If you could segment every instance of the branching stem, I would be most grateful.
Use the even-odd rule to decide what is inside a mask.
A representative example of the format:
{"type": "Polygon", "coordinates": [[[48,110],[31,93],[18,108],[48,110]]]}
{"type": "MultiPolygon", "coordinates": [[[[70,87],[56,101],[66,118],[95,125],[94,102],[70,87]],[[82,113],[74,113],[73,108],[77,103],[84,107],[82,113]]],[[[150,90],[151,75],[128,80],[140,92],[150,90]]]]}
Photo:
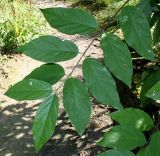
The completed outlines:
{"type": "MultiPolygon", "coordinates": [[[[111,19],[110,22],[108,22],[104,28],[98,32],[96,34],[93,39],[92,39],[90,43],[82,54],[78,61],[77,62],[72,70],[65,79],[65,81],[69,79],[72,75],[75,70],[78,66],[82,59],[85,55],[94,42],[95,40],[98,36],[109,28],[113,21],[111,19]]],[[[126,0],[123,5],[119,8],[111,18],[112,19],[116,18],[116,17],[121,10],[130,0],[126,0]]],[[[64,82],[64,80],[58,87],[56,91],[57,93],[59,90],[62,86],[64,82]]]]}

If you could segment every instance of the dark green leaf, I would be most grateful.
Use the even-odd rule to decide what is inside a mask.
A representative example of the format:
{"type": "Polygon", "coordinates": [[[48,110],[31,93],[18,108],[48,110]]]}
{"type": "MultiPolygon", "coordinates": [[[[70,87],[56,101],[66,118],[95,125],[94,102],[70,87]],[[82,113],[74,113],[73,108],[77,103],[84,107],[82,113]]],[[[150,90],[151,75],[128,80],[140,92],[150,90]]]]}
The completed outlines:
{"type": "Polygon", "coordinates": [[[56,62],[65,61],[74,58],[78,53],[79,52],[77,46],[73,43],[71,41],[65,40],[63,41],[56,37],[52,36],[42,36],[38,38],[33,40],[30,42],[22,46],[17,50],[21,52],[22,52],[28,56],[29,56],[34,59],[39,61],[51,63],[56,62]]]}
{"type": "Polygon", "coordinates": [[[147,77],[143,83],[140,95],[140,99],[143,105],[144,105],[148,104],[149,100],[150,99],[145,96],[149,89],[151,89],[159,80],[160,82],[160,72],[158,71],[156,72],[155,72],[149,75],[151,76],[148,76],[148,79],[147,77]]]}
{"type": "Polygon", "coordinates": [[[140,1],[136,6],[136,7],[139,11],[143,12],[147,19],[150,21],[151,16],[152,12],[152,8],[150,0],[140,0],[140,1]]]}
{"type": "Polygon", "coordinates": [[[76,34],[87,35],[93,33],[94,33],[97,31],[98,27],[97,21],[95,19],[92,15],[85,11],[77,8],[49,8],[45,9],[41,9],[42,12],[47,21],[51,26],[52,27],[63,33],[71,35],[72,34],[76,34]]]}
{"type": "Polygon", "coordinates": [[[65,109],[66,110],[71,121],[73,125],[77,131],[79,135],[82,135],[84,132],[87,125],[88,124],[91,113],[91,104],[90,104],[88,91],[84,85],[81,81],[73,78],[71,78],[67,80],[64,85],[63,96],[63,101],[65,109]]]}
{"type": "Polygon", "coordinates": [[[144,134],[139,130],[131,126],[121,125],[119,125],[112,128],[112,129],[106,132],[102,140],[98,143],[99,145],[104,147],[115,148],[119,150],[132,150],[138,147],[139,147],[143,146],[146,142],[146,140],[144,134]]]}
{"type": "Polygon", "coordinates": [[[109,34],[101,40],[101,48],[103,49],[104,55],[105,64],[116,77],[121,80],[125,83],[130,87],[131,87],[132,76],[133,72],[132,61],[130,52],[128,48],[125,43],[122,42],[120,38],[114,35],[110,34],[109,34]]]}
{"type": "Polygon", "coordinates": [[[152,40],[150,31],[150,27],[148,22],[146,18],[143,13],[142,13],[137,9],[136,8],[131,6],[126,6],[128,7],[123,8],[119,16],[119,20],[121,28],[124,34],[125,39],[129,46],[130,46],[136,50],[140,55],[150,60],[153,60],[154,58],[154,54],[152,50],[152,40]]]}
{"type": "Polygon", "coordinates": [[[155,100],[160,100],[160,81],[154,85],[146,94],[146,96],[155,100]]]}
{"type": "Polygon", "coordinates": [[[160,17],[154,29],[153,36],[153,40],[155,44],[160,42],[160,17]]]}
{"type": "Polygon", "coordinates": [[[52,85],[58,82],[64,75],[65,74],[64,71],[63,67],[59,66],[61,65],[55,64],[45,64],[33,70],[30,74],[25,77],[25,79],[35,79],[44,81],[50,83],[52,85]]]}
{"type": "Polygon", "coordinates": [[[160,132],[156,132],[151,136],[151,140],[149,146],[147,146],[147,147],[143,149],[138,152],[137,156],[160,156],[160,132]]]}
{"type": "Polygon", "coordinates": [[[5,94],[7,96],[14,99],[19,101],[26,100],[32,100],[41,99],[45,97],[49,96],[52,91],[52,86],[48,83],[43,81],[31,79],[26,79],[28,80],[23,80],[17,83],[10,88],[8,90],[5,94]]]}
{"type": "Polygon", "coordinates": [[[87,85],[88,86],[90,91],[97,100],[98,101],[104,103],[104,104],[112,106],[117,109],[121,109],[123,108],[120,102],[118,94],[114,80],[111,75],[108,71],[98,60],[90,58],[89,58],[85,60],[82,66],[83,70],[83,75],[87,85]]]}
{"type": "Polygon", "coordinates": [[[132,152],[128,151],[124,151],[112,150],[108,150],[108,151],[98,154],[98,156],[135,156],[132,152]]]}
{"type": "Polygon", "coordinates": [[[49,97],[42,102],[36,114],[33,125],[33,135],[36,151],[37,152],[41,151],[40,150],[44,145],[50,138],[53,134],[55,129],[58,113],[58,99],[56,95],[49,97]]]}
{"type": "Polygon", "coordinates": [[[129,108],[119,111],[114,112],[110,114],[112,119],[119,123],[119,124],[124,125],[129,125],[134,127],[143,131],[147,131],[151,129],[153,126],[153,122],[151,118],[148,114],[143,111],[139,109],[133,108],[129,108]]]}

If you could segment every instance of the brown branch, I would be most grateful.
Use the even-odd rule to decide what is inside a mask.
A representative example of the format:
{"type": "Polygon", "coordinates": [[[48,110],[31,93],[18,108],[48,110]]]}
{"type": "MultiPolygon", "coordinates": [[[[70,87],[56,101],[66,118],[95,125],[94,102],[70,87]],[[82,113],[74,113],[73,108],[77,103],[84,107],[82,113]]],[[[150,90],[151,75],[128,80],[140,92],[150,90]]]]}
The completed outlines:
{"type": "MultiPolygon", "coordinates": [[[[112,20],[113,21],[110,20],[110,22],[108,22],[104,28],[104,29],[101,30],[97,32],[92,40],[85,50],[82,54],[81,56],[72,70],[68,75],[65,80],[65,81],[69,79],[69,78],[73,73],[78,66],[80,62],[87,52],[92,45],[96,38],[102,33],[104,33],[102,32],[106,30],[112,25],[113,25],[114,22],[115,24],[115,19],[114,21],[112,20]]],[[[115,13],[110,19],[113,19],[114,19],[121,10],[129,1],[130,0],[126,0],[124,3],[115,13]]],[[[57,89],[56,92],[58,92],[58,90],[62,87],[63,83],[64,82],[62,82],[57,89]]]]}

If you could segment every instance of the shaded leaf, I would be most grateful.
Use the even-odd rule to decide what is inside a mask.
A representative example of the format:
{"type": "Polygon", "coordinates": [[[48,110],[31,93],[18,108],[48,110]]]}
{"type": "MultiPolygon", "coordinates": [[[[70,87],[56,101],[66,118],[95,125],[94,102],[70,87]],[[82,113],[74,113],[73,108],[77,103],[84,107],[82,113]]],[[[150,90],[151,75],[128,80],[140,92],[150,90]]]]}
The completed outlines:
{"type": "Polygon", "coordinates": [[[111,118],[117,122],[122,125],[129,125],[134,127],[143,131],[147,131],[151,129],[153,127],[153,123],[152,119],[148,114],[143,111],[139,109],[133,108],[126,108],[126,109],[119,111],[114,112],[110,114],[111,118]]]}
{"type": "Polygon", "coordinates": [[[55,129],[58,113],[58,99],[56,95],[54,95],[45,99],[41,104],[36,114],[33,125],[33,135],[36,151],[37,152],[41,151],[40,150],[44,145],[50,138],[53,134],[55,129]]]}
{"type": "Polygon", "coordinates": [[[78,53],[79,51],[77,47],[73,42],[66,40],[63,41],[56,37],[47,35],[49,36],[42,36],[36,39],[35,39],[28,43],[20,47],[17,51],[23,52],[23,53],[32,58],[39,61],[50,63],[64,61],[74,58],[78,53]]]}
{"type": "Polygon", "coordinates": [[[49,96],[52,91],[52,86],[48,83],[43,81],[32,79],[26,79],[28,80],[23,80],[17,83],[10,88],[8,90],[5,94],[7,96],[14,99],[19,101],[26,100],[32,100],[41,99],[46,97],[49,96]]]}
{"type": "Polygon", "coordinates": [[[136,6],[136,7],[139,11],[143,12],[146,17],[148,20],[149,22],[151,17],[152,12],[152,8],[150,0],[140,0],[140,1],[136,6]]]}
{"type": "Polygon", "coordinates": [[[155,72],[151,74],[144,80],[141,91],[140,96],[141,103],[144,105],[147,105],[150,101],[148,97],[146,97],[146,94],[149,90],[150,89],[158,82],[160,81],[160,72],[158,71],[156,72],[155,72]]]}
{"type": "Polygon", "coordinates": [[[152,60],[154,59],[154,54],[152,50],[152,40],[151,36],[150,27],[148,22],[146,18],[143,13],[142,13],[137,9],[136,8],[131,6],[126,6],[128,7],[123,8],[120,14],[119,13],[119,18],[120,26],[124,34],[124,37],[129,46],[130,46],[138,52],[139,54],[147,59],[152,60]]]}
{"type": "Polygon", "coordinates": [[[154,85],[146,94],[146,96],[155,100],[160,100],[160,81],[154,85]]]}
{"type": "Polygon", "coordinates": [[[153,36],[153,40],[154,44],[156,44],[160,42],[160,17],[158,21],[156,24],[155,28],[154,29],[153,36]]]}
{"type": "Polygon", "coordinates": [[[111,106],[117,109],[121,109],[123,108],[120,102],[118,94],[114,80],[111,75],[105,67],[97,60],[92,58],[88,58],[87,60],[86,58],[82,66],[83,71],[83,75],[87,85],[88,86],[90,91],[97,100],[98,101],[111,106]]]}
{"type": "Polygon", "coordinates": [[[103,147],[115,148],[119,150],[132,150],[138,147],[139,147],[143,146],[146,142],[146,140],[144,134],[139,130],[131,126],[121,125],[120,125],[113,127],[113,128],[106,132],[103,138],[98,144],[99,145],[103,147]]]}
{"type": "Polygon", "coordinates": [[[76,34],[87,35],[93,33],[95,33],[98,29],[98,24],[96,20],[92,15],[85,11],[77,8],[62,8],[58,7],[60,8],[53,8],[41,9],[42,12],[47,21],[51,26],[52,27],[63,33],[71,35],[72,34],[76,34]]]}
{"type": "Polygon", "coordinates": [[[126,44],[118,37],[112,34],[109,34],[101,40],[101,47],[103,50],[104,56],[104,60],[106,65],[115,76],[119,79],[125,83],[130,87],[131,87],[132,76],[133,72],[132,61],[130,52],[126,44]]]}
{"type": "Polygon", "coordinates": [[[133,153],[129,151],[124,151],[112,150],[108,150],[108,151],[98,154],[98,156],[135,156],[134,153],[133,153]]]}
{"type": "Polygon", "coordinates": [[[157,156],[159,156],[160,154],[160,147],[159,149],[160,145],[160,132],[158,132],[160,131],[156,132],[151,136],[151,140],[149,144],[150,145],[144,148],[138,152],[137,156],[154,156],[152,155],[157,156]]]}
{"type": "Polygon", "coordinates": [[[43,65],[42,65],[39,67],[33,70],[30,74],[25,77],[25,79],[35,79],[44,81],[50,83],[52,85],[58,82],[64,75],[65,74],[64,71],[63,67],[59,66],[61,65],[55,64],[45,64],[43,65]]]}
{"type": "Polygon", "coordinates": [[[90,104],[88,91],[84,85],[81,81],[73,78],[71,78],[67,80],[64,85],[63,96],[63,101],[65,109],[66,110],[71,121],[73,125],[77,131],[79,135],[82,135],[84,132],[87,125],[88,124],[91,113],[91,104],[90,104]]]}

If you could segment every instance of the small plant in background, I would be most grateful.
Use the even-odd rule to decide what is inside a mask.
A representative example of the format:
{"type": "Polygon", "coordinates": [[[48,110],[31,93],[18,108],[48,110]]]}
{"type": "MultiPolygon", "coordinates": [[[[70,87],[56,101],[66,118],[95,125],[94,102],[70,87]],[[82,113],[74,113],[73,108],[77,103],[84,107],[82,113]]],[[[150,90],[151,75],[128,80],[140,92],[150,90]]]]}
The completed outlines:
{"type": "Polygon", "coordinates": [[[42,30],[44,30],[46,23],[44,19],[41,15],[38,9],[35,9],[29,1],[21,0],[12,0],[14,1],[6,0],[1,0],[0,3],[0,15],[1,13],[0,20],[0,51],[2,54],[11,53],[15,52],[15,49],[20,46],[28,42],[34,38],[40,36],[38,35],[42,35],[42,30]]]}
{"type": "MultiPolygon", "coordinates": [[[[105,27],[101,28],[94,16],[83,10],[75,8],[56,8],[40,9],[50,26],[65,34],[72,35],[78,34],[81,35],[88,35],[92,34],[94,36],[91,42],[86,49],[71,72],[64,81],[63,94],[63,104],[71,122],[80,136],[84,133],[89,121],[91,115],[92,107],[90,100],[90,94],[99,102],[105,105],[110,105],[116,110],[110,114],[111,118],[119,124],[112,127],[97,144],[110,149],[98,156],[117,156],[121,155],[126,156],[160,156],[160,134],[159,130],[160,126],[160,117],[159,104],[156,100],[160,100],[160,75],[159,68],[155,69],[151,72],[144,67],[139,73],[141,80],[139,94],[137,96],[138,104],[132,105],[129,100],[127,107],[121,100],[117,89],[118,85],[115,80],[115,78],[120,80],[124,87],[132,92],[136,82],[134,82],[135,68],[137,65],[134,60],[140,61],[141,63],[146,62],[154,66],[159,60],[159,52],[153,50],[153,46],[159,45],[159,39],[160,35],[157,31],[160,19],[159,18],[160,11],[159,4],[159,0],[141,0],[136,6],[130,5],[129,0],[127,0],[116,12],[110,19],[117,20],[117,25],[123,34],[123,40],[114,33],[118,29],[114,27],[107,21],[105,27]],[[94,42],[96,38],[101,36],[100,47],[103,51],[103,60],[104,64],[97,58],[85,58],[82,65],[82,69],[84,81],[79,80],[73,77],[72,74],[81,60],[94,42]],[[153,29],[153,33],[151,35],[151,29],[153,29]],[[153,41],[152,37],[157,40],[153,41]]],[[[58,114],[58,105],[57,90],[52,91],[52,85],[56,84],[65,74],[64,68],[56,63],[74,58],[79,53],[79,49],[72,41],[66,40],[62,40],[54,36],[46,35],[37,38],[19,48],[18,51],[22,52],[33,59],[45,62],[45,64],[35,69],[21,81],[12,86],[5,94],[10,97],[19,101],[26,100],[30,100],[43,99],[36,114],[33,125],[33,136],[37,154],[53,134],[56,126],[56,122],[58,114]]],[[[129,93],[125,90],[122,94],[124,96],[129,93]]]]}

